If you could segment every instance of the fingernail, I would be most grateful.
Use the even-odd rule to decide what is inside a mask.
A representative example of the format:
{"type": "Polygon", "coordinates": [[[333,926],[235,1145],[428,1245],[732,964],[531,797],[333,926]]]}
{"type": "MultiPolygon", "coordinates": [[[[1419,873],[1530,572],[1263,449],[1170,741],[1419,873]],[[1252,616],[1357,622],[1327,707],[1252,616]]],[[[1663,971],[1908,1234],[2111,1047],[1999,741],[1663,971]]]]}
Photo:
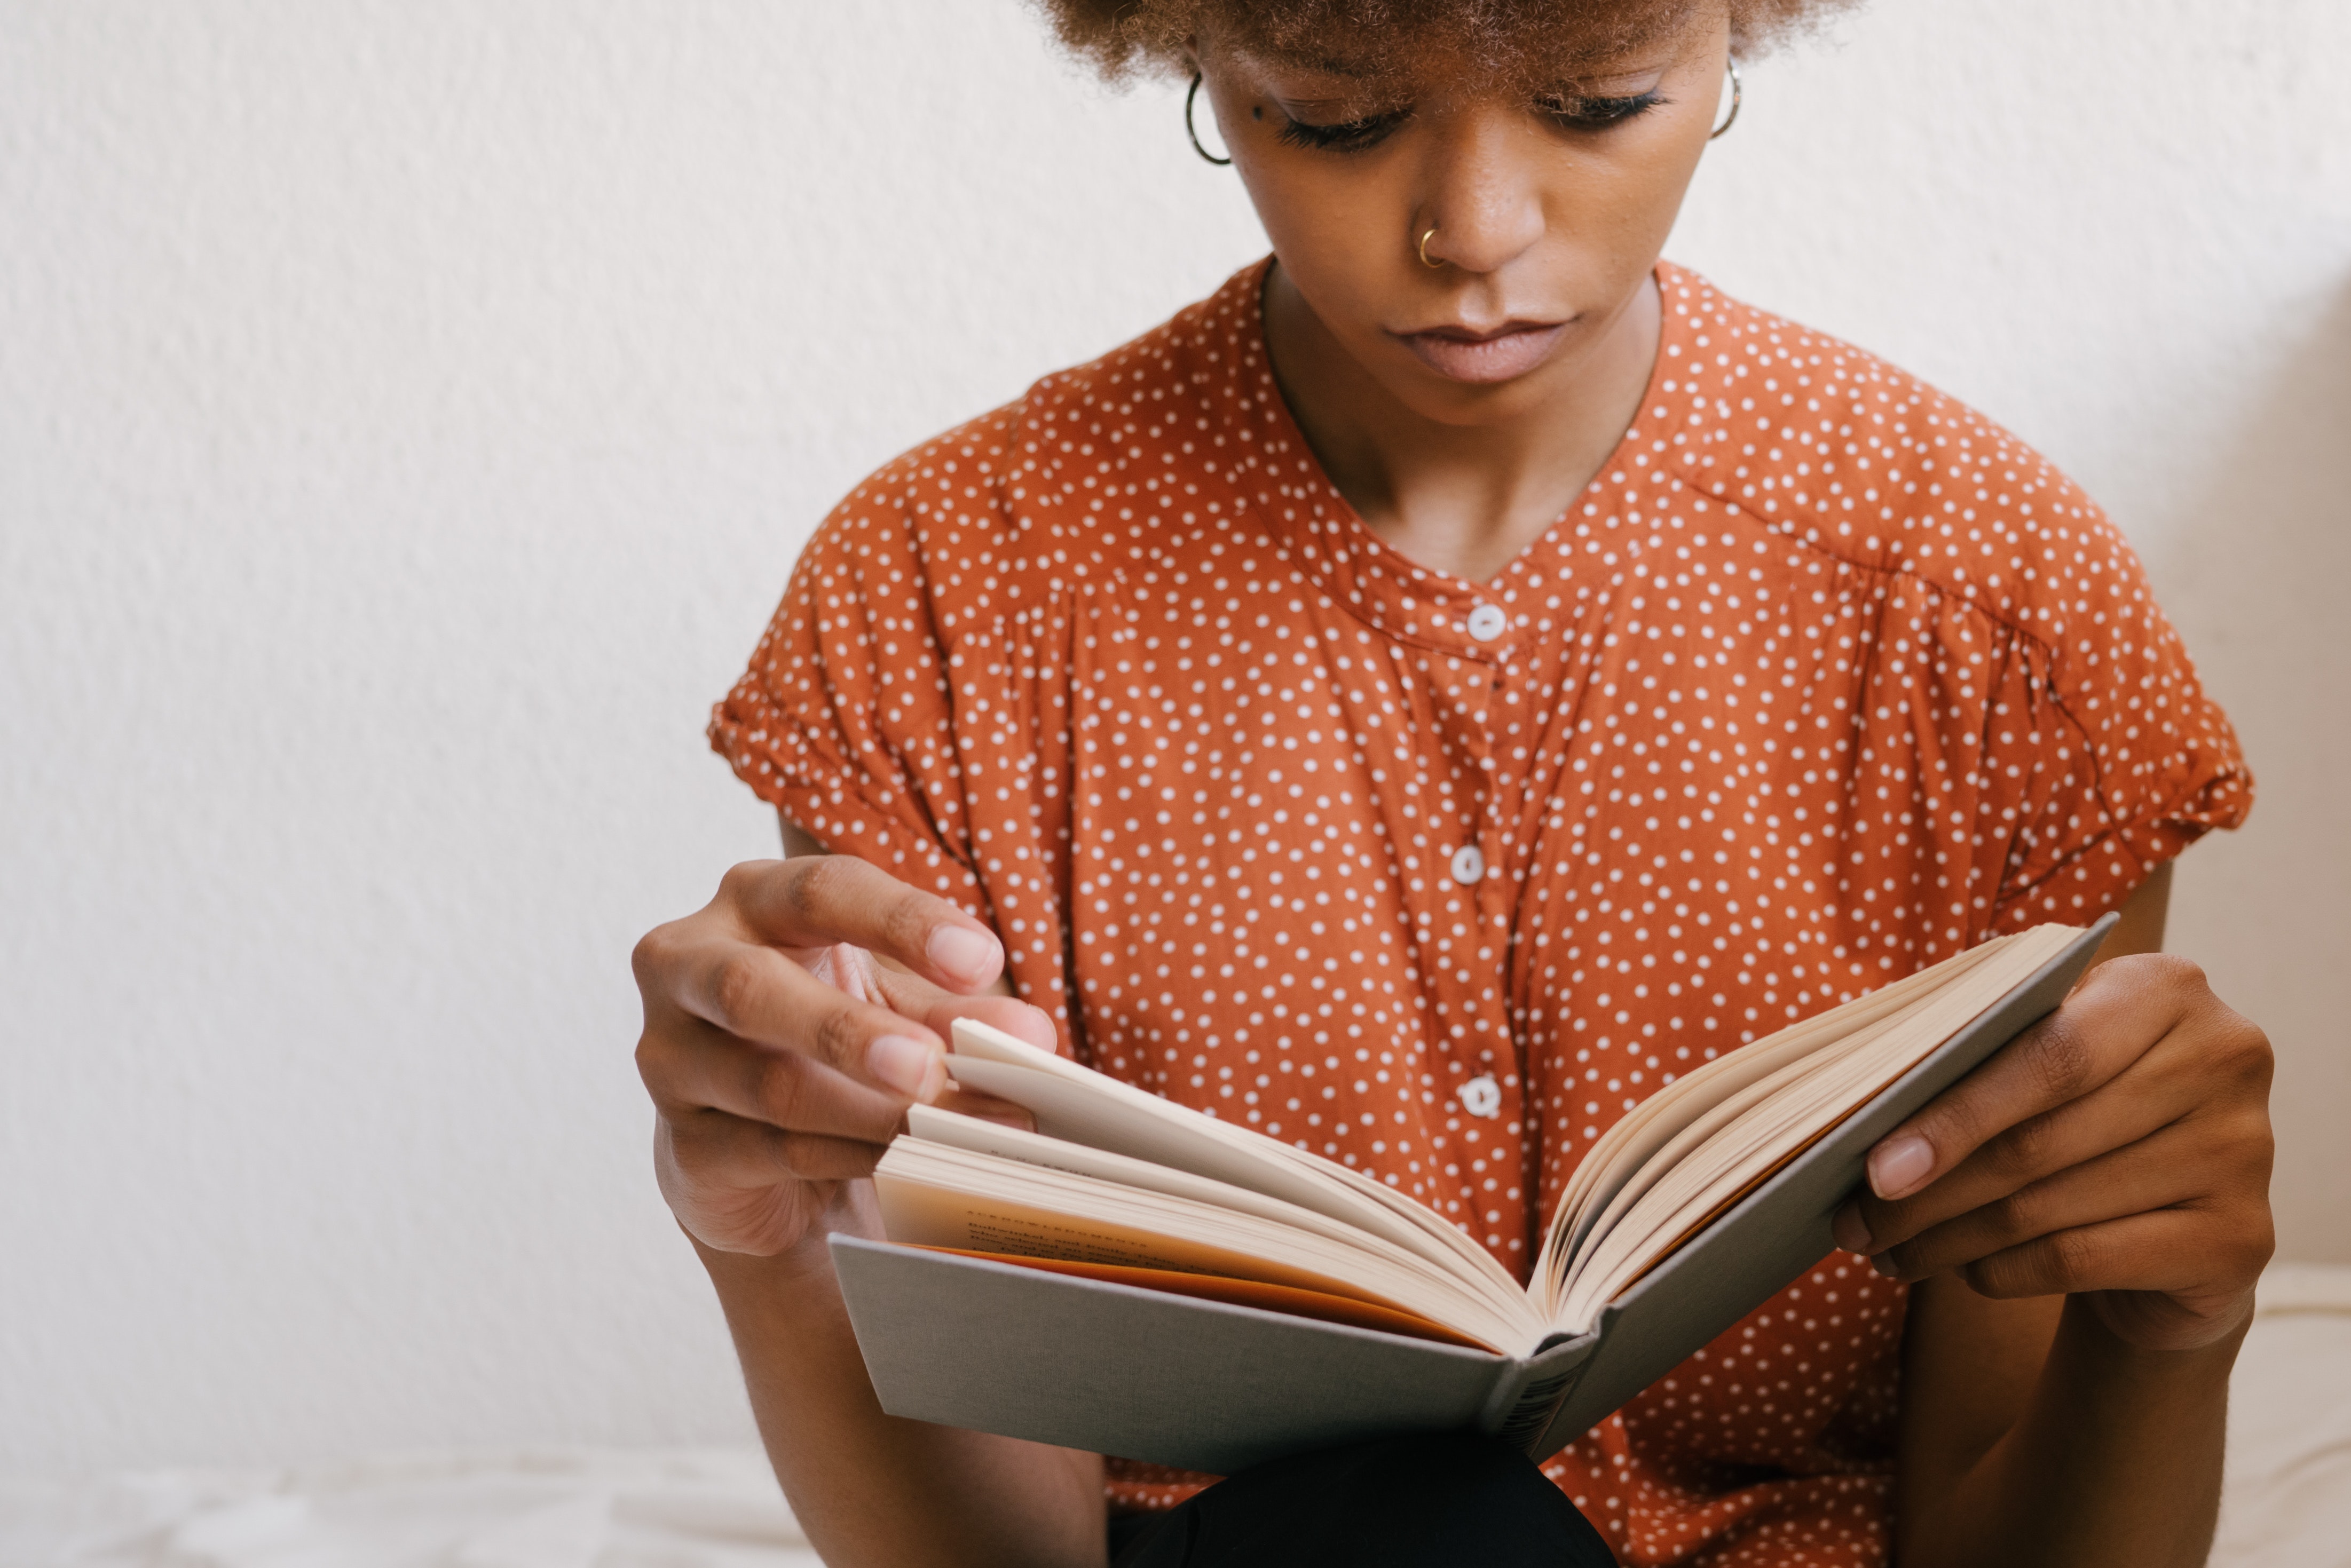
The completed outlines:
{"type": "Polygon", "coordinates": [[[926,945],[929,957],[937,967],[952,975],[977,983],[993,979],[1001,963],[1000,949],[992,939],[967,928],[945,924],[935,930],[926,945]]]}
{"type": "Polygon", "coordinates": [[[1880,1275],[1890,1278],[1896,1277],[1899,1272],[1898,1268],[1892,1259],[1891,1252],[1878,1254],[1870,1260],[1873,1270],[1880,1275]]]}
{"type": "Polygon", "coordinates": [[[875,1080],[912,1098],[925,1100],[935,1097],[945,1080],[945,1068],[941,1054],[935,1046],[911,1037],[883,1034],[869,1044],[866,1060],[867,1071],[875,1080]]]}
{"type": "Polygon", "coordinates": [[[1837,1245],[1847,1251],[1865,1255],[1870,1251],[1871,1232],[1860,1211],[1858,1200],[1849,1202],[1838,1210],[1833,1220],[1833,1234],[1837,1245]]]}
{"type": "Polygon", "coordinates": [[[1904,1196],[1925,1179],[1934,1163],[1932,1148],[1924,1137],[1910,1135],[1881,1144],[1869,1157],[1868,1168],[1871,1188],[1880,1199],[1894,1199],[1904,1196]]]}

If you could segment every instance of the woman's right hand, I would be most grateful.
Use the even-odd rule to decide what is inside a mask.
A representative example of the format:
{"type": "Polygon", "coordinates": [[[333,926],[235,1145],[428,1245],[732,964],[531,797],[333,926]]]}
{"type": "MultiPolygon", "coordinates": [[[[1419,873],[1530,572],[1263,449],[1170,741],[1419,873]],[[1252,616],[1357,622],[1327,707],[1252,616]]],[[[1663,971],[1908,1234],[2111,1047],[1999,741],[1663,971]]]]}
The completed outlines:
{"type": "Polygon", "coordinates": [[[937,1103],[946,1086],[946,1038],[955,1018],[974,1018],[1052,1050],[1056,1033],[1047,1015],[1001,992],[1002,947],[987,927],[948,901],[923,893],[852,857],[820,855],[736,866],[705,909],[647,933],[632,956],[645,1017],[635,1060],[658,1113],[655,1158],[659,1187],[683,1228],[715,1251],[774,1256],[822,1231],[856,1223],[852,1186],[869,1174],[913,1102],[937,1103]]]}

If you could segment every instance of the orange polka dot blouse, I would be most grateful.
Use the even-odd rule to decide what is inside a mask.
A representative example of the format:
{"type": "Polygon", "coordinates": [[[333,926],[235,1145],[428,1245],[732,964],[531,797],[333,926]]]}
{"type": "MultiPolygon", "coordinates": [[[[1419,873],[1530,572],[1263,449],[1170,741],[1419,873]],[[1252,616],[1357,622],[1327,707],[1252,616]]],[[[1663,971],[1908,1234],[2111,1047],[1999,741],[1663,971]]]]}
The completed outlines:
{"type": "MultiPolygon", "coordinates": [[[[1663,266],[1664,340],[1638,419],[1579,502],[1495,580],[1476,584],[1417,566],[1371,535],[1320,470],[1270,376],[1259,311],[1261,262],[1162,327],[893,461],[844,500],[810,543],[744,678],[716,708],[711,739],[754,790],[821,842],[961,902],[1002,935],[1019,993],[1058,1015],[1075,1055],[1129,1082],[1368,1170],[1454,1219],[1524,1277],[1541,1225],[1584,1150],[1645,1095],[1703,1061],[2011,928],[2088,920],[2206,829],[2242,820],[2252,788],[2236,744],[2115,528],[2046,462],[1969,410],[1848,346],[1729,300],[1691,273],[1663,266]]],[[[1883,1563],[1901,1288],[1832,1258],[1556,1458],[1547,1468],[1628,1563],[1883,1563]]],[[[1113,1507],[1168,1507],[1202,1480],[1114,1461],[1113,1507]]]]}

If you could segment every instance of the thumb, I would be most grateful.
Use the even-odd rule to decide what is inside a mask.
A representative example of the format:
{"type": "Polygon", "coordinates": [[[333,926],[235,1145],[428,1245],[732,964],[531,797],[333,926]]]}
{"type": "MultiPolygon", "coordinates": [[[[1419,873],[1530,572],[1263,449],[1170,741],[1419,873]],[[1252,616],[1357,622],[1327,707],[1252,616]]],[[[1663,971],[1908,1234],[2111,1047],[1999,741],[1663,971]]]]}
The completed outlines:
{"type": "Polygon", "coordinates": [[[998,1029],[1042,1050],[1060,1052],[1060,1036],[1052,1018],[1039,1008],[1009,997],[986,995],[975,997],[946,996],[920,1020],[943,1037],[952,1039],[951,1025],[956,1019],[967,1019],[998,1029]]]}

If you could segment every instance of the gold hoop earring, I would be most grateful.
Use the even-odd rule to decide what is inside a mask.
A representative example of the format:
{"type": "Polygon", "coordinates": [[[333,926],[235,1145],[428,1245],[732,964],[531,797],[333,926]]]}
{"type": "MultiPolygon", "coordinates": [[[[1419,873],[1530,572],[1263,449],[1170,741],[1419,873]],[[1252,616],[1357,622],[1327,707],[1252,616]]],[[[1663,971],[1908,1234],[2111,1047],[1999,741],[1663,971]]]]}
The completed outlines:
{"type": "Polygon", "coordinates": [[[1232,161],[1229,156],[1219,158],[1209,153],[1197,136],[1194,122],[1194,104],[1203,81],[1201,74],[1196,70],[1189,86],[1185,102],[1184,119],[1188,137],[1196,154],[1208,163],[1218,166],[1229,166],[1232,161]]]}
{"type": "Polygon", "coordinates": [[[1735,57],[1731,57],[1726,62],[1732,92],[1732,101],[1729,116],[1710,132],[1708,140],[1718,140],[1730,130],[1739,118],[1743,98],[1743,86],[1735,57]]]}
{"type": "Polygon", "coordinates": [[[1440,269],[1447,265],[1442,259],[1432,260],[1427,254],[1427,244],[1438,230],[1433,225],[1420,236],[1416,248],[1417,254],[1422,265],[1433,270],[1440,269]]]}

